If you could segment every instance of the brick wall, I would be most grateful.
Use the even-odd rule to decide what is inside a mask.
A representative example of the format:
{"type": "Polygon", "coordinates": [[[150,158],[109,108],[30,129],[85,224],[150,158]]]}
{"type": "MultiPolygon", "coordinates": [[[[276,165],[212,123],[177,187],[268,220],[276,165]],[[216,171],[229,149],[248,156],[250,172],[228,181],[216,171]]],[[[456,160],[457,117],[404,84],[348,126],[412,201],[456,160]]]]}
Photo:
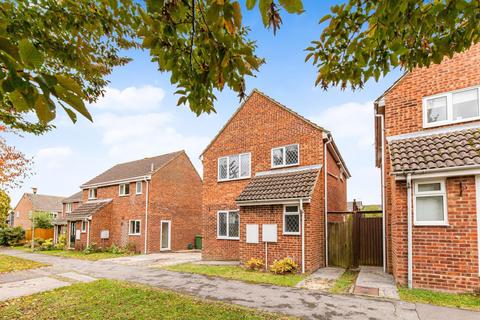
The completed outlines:
{"type": "MultiPolygon", "coordinates": [[[[222,210],[232,210],[239,209],[235,202],[236,198],[248,183],[249,179],[217,182],[218,157],[248,152],[251,152],[251,176],[258,172],[272,170],[271,165],[271,148],[298,143],[300,147],[300,166],[323,164],[323,132],[279,106],[271,100],[258,92],[254,92],[217,137],[203,155],[204,178],[203,193],[203,210],[204,240],[203,259],[247,260],[253,256],[264,257],[264,244],[245,244],[245,224],[250,223],[259,224],[261,240],[261,223],[278,223],[279,243],[272,245],[270,260],[290,256],[299,262],[301,255],[300,246],[301,236],[283,236],[281,232],[283,227],[283,207],[279,205],[273,206],[259,206],[242,208],[240,214],[240,240],[231,240],[217,239],[217,211],[222,210]]],[[[307,205],[306,218],[306,269],[313,270],[324,265],[323,224],[323,182],[324,177],[322,169],[310,205],[307,205]]],[[[337,208],[342,211],[346,206],[346,180],[339,180],[339,167],[332,158],[329,165],[330,179],[329,208],[337,208]]]]}
{"type": "MultiPolygon", "coordinates": [[[[459,199],[456,193],[451,193],[451,185],[455,183],[449,179],[449,221],[456,221],[456,216],[465,215],[468,223],[451,223],[448,228],[437,227],[433,228],[425,227],[415,228],[414,249],[419,252],[414,272],[414,281],[416,286],[447,290],[460,291],[469,290],[478,285],[478,276],[472,278],[472,269],[479,263],[473,261],[471,257],[465,258],[464,251],[457,248],[472,248],[472,254],[478,254],[478,251],[473,252],[473,245],[476,249],[476,233],[469,224],[471,219],[475,219],[475,198],[459,199]],[[450,261],[448,265],[441,256],[442,251],[450,253],[444,253],[450,261]],[[462,267],[467,260],[473,264],[468,267],[462,267]],[[456,247],[457,251],[450,249],[450,242],[452,247],[456,247]],[[431,250],[430,255],[423,251],[431,250]],[[462,268],[451,268],[455,265],[462,268]]],[[[385,96],[385,138],[396,135],[414,132],[423,131],[422,104],[423,97],[473,86],[480,85],[480,45],[476,45],[463,54],[457,54],[451,59],[446,59],[440,64],[414,70],[401,79],[385,96]]],[[[405,283],[407,271],[406,198],[406,190],[405,183],[397,182],[391,174],[392,169],[390,159],[390,155],[387,141],[384,155],[386,160],[385,176],[386,182],[387,265],[389,272],[393,273],[399,282],[405,283]]],[[[466,179],[472,182],[473,176],[466,179]]]]}
{"type": "Polygon", "coordinates": [[[31,221],[29,218],[29,214],[31,213],[32,209],[32,203],[30,199],[27,195],[24,194],[14,209],[14,227],[18,227],[19,226],[26,230],[30,230],[31,228],[31,221]],[[17,213],[19,213],[18,217],[17,213]]]}

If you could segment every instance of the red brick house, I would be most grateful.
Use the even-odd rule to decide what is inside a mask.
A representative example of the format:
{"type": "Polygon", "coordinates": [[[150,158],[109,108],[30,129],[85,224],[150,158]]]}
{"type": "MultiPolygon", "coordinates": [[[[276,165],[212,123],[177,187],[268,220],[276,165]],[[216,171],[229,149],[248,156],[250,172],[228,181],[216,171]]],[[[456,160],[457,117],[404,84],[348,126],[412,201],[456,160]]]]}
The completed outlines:
{"type": "Polygon", "coordinates": [[[346,209],[346,182],[350,175],[332,138],[331,133],[255,89],[241,105],[201,155],[204,170],[203,191],[203,260],[239,260],[243,262],[253,257],[261,259],[269,265],[276,259],[291,257],[307,272],[325,266],[325,222],[326,210],[341,211],[346,209]],[[263,240],[269,240],[267,246],[263,240]],[[324,173],[327,169],[327,180],[324,173]]]}
{"type": "Polygon", "coordinates": [[[52,217],[55,218],[62,213],[62,199],[65,197],[41,194],[24,193],[23,195],[13,210],[13,222],[10,223],[15,227],[21,226],[25,230],[31,230],[31,223],[30,216],[33,211],[40,211],[47,212],[51,213],[52,217]]]}
{"type": "Polygon", "coordinates": [[[391,272],[398,283],[419,288],[429,288],[447,291],[472,291],[480,288],[480,237],[480,57],[480,45],[476,45],[469,50],[428,68],[419,68],[405,74],[375,102],[376,163],[382,170],[383,201],[386,214],[385,228],[386,238],[386,271],[391,272]]]}
{"type": "Polygon", "coordinates": [[[194,243],[194,236],[201,233],[201,215],[202,181],[185,152],[181,151],[119,164],[90,180],[82,185],[82,203],[70,213],[66,214],[68,241],[70,247],[82,249],[91,244],[104,247],[114,244],[121,247],[129,246],[138,252],[149,253],[162,251],[187,249],[188,245],[194,243]]]}
{"type": "Polygon", "coordinates": [[[78,208],[78,206],[82,203],[83,199],[83,193],[84,192],[80,191],[62,200],[62,211],[53,222],[54,228],[54,243],[58,243],[58,237],[63,234],[66,235],[67,231],[67,218],[66,220],[67,215],[71,213],[78,208]]]}

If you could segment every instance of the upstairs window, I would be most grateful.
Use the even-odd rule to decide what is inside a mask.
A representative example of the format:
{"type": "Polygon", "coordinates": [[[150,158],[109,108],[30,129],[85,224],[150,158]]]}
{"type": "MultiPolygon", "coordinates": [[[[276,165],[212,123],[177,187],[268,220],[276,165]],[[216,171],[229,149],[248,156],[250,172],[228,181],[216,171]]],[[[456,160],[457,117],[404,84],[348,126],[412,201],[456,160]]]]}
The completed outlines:
{"type": "Polygon", "coordinates": [[[436,180],[438,181],[420,182],[415,183],[415,205],[414,209],[415,225],[425,226],[426,225],[432,226],[437,225],[448,225],[447,212],[447,201],[445,184],[445,180],[436,180]]]}
{"type": "Polygon", "coordinates": [[[119,194],[120,196],[124,196],[129,195],[129,184],[127,183],[125,184],[120,184],[119,187],[119,194]]]}
{"type": "Polygon", "coordinates": [[[97,197],[97,188],[91,188],[90,190],[89,188],[88,198],[91,199],[96,199],[97,197]]]}
{"type": "Polygon", "coordinates": [[[241,179],[250,177],[251,165],[251,157],[250,153],[243,153],[245,154],[229,155],[231,156],[222,157],[218,159],[218,180],[221,181],[241,179]]]}
{"type": "Polygon", "coordinates": [[[423,117],[424,127],[430,127],[453,123],[461,122],[478,119],[480,118],[480,103],[479,94],[480,88],[478,87],[464,90],[446,93],[424,98],[423,101],[423,117]]]}
{"type": "Polygon", "coordinates": [[[141,181],[137,181],[136,184],[136,194],[142,194],[142,183],[141,181]]]}
{"type": "Polygon", "coordinates": [[[66,203],[66,213],[71,213],[72,211],[72,203],[66,203]]]}
{"type": "Polygon", "coordinates": [[[273,148],[271,154],[271,164],[272,168],[289,166],[298,165],[299,163],[299,144],[293,144],[291,145],[283,146],[281,147],[273,148]]]}

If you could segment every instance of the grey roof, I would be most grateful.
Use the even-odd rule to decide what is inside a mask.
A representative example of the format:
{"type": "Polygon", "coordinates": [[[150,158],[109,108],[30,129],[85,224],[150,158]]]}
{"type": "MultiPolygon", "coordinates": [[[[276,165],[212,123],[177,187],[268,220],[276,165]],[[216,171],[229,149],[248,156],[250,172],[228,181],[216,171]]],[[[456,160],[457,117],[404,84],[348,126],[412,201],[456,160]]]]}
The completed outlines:
{"type": "Polygon", "coordinates": [[[159,156],[147,158],[119,164],[116,165],[90,180],[83,184],[82,187],[98,184],[102,184],[120,180],[127,180],[127,179],[145,176],[153,173],[184,152],[184,150],[166,154],[164,154],[159,156]],[[153,163],[153,171],[151,170],[153,163]]]}
{"type": "Polygon", "coordinates": [[[112,199],[103,199],[99,200],[89,201],[82,204],[76,209],[71,213],[66,215],[66,220],[71,221],[82,220],[87,218],[93,214],[97,212],[103,208],[107,205],[112,202],[112,199]]]}
{"type": "Polygon", "coordinates": [[[57,218],[52,221],[53,226],[54,225],[67,225],[67,219],[63,218],[57,218]]]}
{"type": "Polygon", "coordinates": [[[272,173],[263,175],[258,175],[254,176],[236,199],[237,202],[260,201],[296,199],[301,198],[310,198],[318,177],[320,169],[310,169],[306,170],[300,170],[289,172],[272,173]]]}
{"type": "Polygon", "coordinates": [[[407,172],[413,172],[444,169],[456,167],[461,167],[476,166],[480,165],[480,129],[476,128],[435,134],[410,138],[389,141],[392,165],[394,174],[401,174],[407,172]]]}
{"type": "Polygon", "coordinates": [[[69,203],[78,202],[82,202],[83,196],[83,192],[81,191],[78,192],[68,197],[63,199],[62,202],[63,203],[69,203]]]}
{"type": "Polygon", "coordinates": [[[62,196],[56,196],[40,194],[25,193],[25,196],[29,198],[32,202],[33,210],[39,211],[58,212],[62,212],[62,200],[65,198],[62,196]]]}

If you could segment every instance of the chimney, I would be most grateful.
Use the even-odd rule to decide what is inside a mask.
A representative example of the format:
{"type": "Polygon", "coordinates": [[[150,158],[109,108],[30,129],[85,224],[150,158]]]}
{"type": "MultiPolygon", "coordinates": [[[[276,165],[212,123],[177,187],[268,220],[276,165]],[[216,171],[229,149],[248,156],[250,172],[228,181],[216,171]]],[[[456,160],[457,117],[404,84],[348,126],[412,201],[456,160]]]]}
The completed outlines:
{"type": "Polygon", "coordinates": [[[154,165],[155,164],[151,163],[151,172],[155,171],[154,170],[154,165]]]}

